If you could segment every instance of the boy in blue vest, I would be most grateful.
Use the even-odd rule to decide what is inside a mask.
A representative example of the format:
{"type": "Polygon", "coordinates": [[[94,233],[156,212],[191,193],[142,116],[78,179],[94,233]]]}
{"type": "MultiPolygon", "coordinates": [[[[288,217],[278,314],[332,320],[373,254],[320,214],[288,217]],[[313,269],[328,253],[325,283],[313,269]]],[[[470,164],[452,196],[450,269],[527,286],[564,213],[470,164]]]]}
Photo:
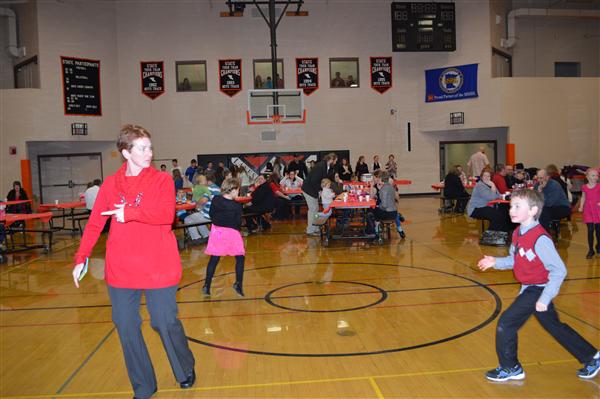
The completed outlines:
{"type": "Polygon", "coordinates": [[[484,271],[490,268],[501,269],[513,269],[514,276],[521,284],[521,289],[517,298],[499,318],[496,333],[496,350],[500,366],[485,373],[486,378],[493,381],[521,380],[525,378],[525,374],[517,356],[518,331],[533,313],[542,326],[568,351],[585,366],[576,373],[582,379],[592,379],[600,372],[600,352],[568,325],[560,321],[552,301],[557,294],[567,273],[566,268],[555,248],[551,238],[538,221],[544,202],[542,194],[533,190],[516,190],[512,195],[509,214],[513,223],[520,224],[519,228],[514,230],[509,256],[497,258],[485,255],[478,263],[480,270],[484,271]]]}

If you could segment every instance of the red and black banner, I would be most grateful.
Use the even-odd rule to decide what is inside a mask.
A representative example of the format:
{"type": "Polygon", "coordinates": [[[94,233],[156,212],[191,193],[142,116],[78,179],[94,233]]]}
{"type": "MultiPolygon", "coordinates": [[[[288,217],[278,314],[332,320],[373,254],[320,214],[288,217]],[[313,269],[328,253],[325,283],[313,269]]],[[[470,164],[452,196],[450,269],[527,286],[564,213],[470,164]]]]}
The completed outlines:
{"type": "Polygon", "coordinates": [[[220,91],[229,96],[232,97],[242,90],[242,59],[229,59],[227,60],[218,60],[219,70],[219,85],[220,91]]]}
{"type": "Polygon", "coordinates": [[[392,87],[392,57],[370,57],[370,64],[371,86],[373,89],[382,94],[388,90],[392,87]]]}
{"type": "Polygon", "coordinates": [[[164,65],[163,61],[155,61],[145,62],[141,61],[141,76],[142,94],[143,94],[154,100],[165,92],[164,77],[164,65]]]}
{"type": "Polygon", "coordinates": [[[296,58],[296,65],[297,87],[298,89],[302,89],[306,95],[309,95],[318,89],[319,87],[318,58],[296,58]]]}

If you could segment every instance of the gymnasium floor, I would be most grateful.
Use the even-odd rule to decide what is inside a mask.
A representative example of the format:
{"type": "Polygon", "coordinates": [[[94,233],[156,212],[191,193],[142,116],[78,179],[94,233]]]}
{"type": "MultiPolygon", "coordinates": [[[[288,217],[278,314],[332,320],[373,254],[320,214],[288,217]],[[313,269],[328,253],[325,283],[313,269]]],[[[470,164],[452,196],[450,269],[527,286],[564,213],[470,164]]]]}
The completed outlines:
{"type": "MultiPolygon", "coordinates": [[[[159,386],[156,398],[599,398],[600,377],[585,382],[574,375],[580,365],[531,318],[520,333],[520,359],[528,376],[522,381],[499,384],[484,380],[483,372],[498,365],[493,344],[498,313],[511,302],[519,291],[511,272],[479,272],[475,266],[482,254],[503,255],[508,249],[478,246],[479,224],[464,216],[437,216],[437,198],[401,198],[401,209],[406,218],[407,239],[402,242],[394,232],[392,241],[379,245],[363,242],[334,242],[327,248],[321,247],[318,238],[304,236],[305,219],[273,223],[273,229],[247,238],[245,298],[238,298],[233,291],[233,259],[223,259],[217,270],[210,301],[203,299],[200,292],[207,262],[202,245],[181,252],[184,273],[178,297],[180,314],[196,360],[197,383],[192,390],[179,390],[157,334],[150,328],[145,307],[143,330],[153,360],[159,386]]],[[[132,398],[118,338],[113,326],[102,270],[104,238],[94,251],[90,272],[78,291],[73,284],[69,268],[79,241],[61,233],[51,255],[33,254],[10,257],[8,264],[1,265],[0,351],[0,395],[4,398],[132,398]]],[[[562,228],[558,249],[570,272],[555,303],[562,319],[595,345],[600,345],[600,257],[586,261],[586,233],[578,215],[562,228]]]]}

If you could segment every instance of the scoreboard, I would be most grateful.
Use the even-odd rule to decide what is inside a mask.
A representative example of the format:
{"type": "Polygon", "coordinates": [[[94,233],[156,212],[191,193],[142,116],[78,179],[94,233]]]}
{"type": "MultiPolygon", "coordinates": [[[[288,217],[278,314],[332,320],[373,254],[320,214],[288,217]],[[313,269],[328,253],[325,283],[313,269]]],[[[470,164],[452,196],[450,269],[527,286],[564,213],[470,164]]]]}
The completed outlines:
{"type": "Polygon", "coordinates": [[[456,51],[455,13],[455,3],[417,2],[393,2],[391,6],[392,26],[392,43],[394,52],[441,51],[456,51]]]}

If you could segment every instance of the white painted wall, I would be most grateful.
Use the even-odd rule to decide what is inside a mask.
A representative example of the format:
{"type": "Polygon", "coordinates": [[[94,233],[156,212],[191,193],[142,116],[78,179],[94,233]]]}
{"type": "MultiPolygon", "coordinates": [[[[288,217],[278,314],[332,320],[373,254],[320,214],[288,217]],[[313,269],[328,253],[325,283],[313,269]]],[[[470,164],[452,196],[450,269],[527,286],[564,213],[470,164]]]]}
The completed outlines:
{"type": "Polygon", "coordinates": [[[593,166],[600,166],[600,79],[596,78],[498,78],[499,87],[498,91],[501,95],[502,102],[501,109],[503,123],[509,127],[509,142],[515,144],[516,160],[532,166],[543,167],[551,163],[561,166],[565,164],[579,164],[593,166]]]}
{"type": "Polygon", "coordinates": [[[554,62],[581,62],[581,77],[600,77],[600,19],[541,17],[517,17],[516,32],[517,40],[513,50],[513,77],[554,77],[554,62]]]}

